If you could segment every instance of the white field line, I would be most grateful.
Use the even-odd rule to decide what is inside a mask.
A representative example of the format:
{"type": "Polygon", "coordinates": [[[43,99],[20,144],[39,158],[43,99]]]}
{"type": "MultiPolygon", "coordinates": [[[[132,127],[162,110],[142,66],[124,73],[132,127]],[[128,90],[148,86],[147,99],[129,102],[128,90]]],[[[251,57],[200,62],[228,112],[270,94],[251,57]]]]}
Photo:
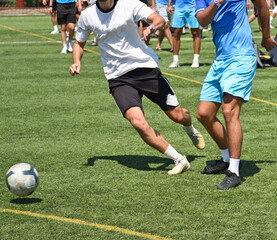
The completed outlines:
{"type": "Polygon", "coordinates": [[[61,41],[31,41],[29,42],[0,42],[0,45],[6,45],[21,44],[30,44],[45,43],[61,43],[61,41]]]}

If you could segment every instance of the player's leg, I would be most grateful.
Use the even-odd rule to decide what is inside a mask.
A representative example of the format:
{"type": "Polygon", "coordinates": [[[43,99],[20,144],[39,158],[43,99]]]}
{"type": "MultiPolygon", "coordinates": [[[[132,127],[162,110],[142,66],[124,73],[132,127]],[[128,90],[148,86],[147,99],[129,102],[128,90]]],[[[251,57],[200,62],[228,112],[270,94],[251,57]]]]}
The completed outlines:
{"type": "Polygon", "coordinates": [[[274,26],[272,24],[272,20],[276,17],[277,13],[277,5],[275,5],[275,7],[271,13],[270,16],[270,28],[274,28],[274,26]]]}
{"type": "Polygon", "coordinates": [[[73,48],[73,45],[72,40],[74,35],[76,20],[76,8],[74,3],[71,3],[69,9],[68,8],[67,23],[67,30],[69,34],[68,37],[67,43],[68,47],[68,51],[71,52],[72,52],[73,48]]]}
{"type": "Polygon", "coordinates": [[[53,11],[51,14],[51,19],[53,26],[54,30],[50,33],[53,34],[58,34],[59,32],[58,28],[56,15],[56,11],[53,11]]]}
{"type": "Polygon", "coordinates": [[[185,156],[183,156],[174,149],[165,139],[159,132],[155,130],[149,125],[144,116],[143,112],[141,108],[137,106],[129,108],[124,115],[125,117],[137,131],[143,140],[150,146],[169,157],[173,159],[175,163],[175,167],[167,173],[173,175],[181,173],[181,172],[189,169],[190,165],[185,156]]]}
{"type": "Polygon", "coordinates": [[[225,93],[223,97],[222,108],[228,134],[228,143],[230,155],[230,161],[228,169],[226,173],[226,177],[223,180],[218,186],[218,189],[223,190],[235,187],[241,184],[241,179],[239,175],[240,158],[243,136],[241,124],[239,118],[240,110],[243,103],[243,99],[225,93]]]}
{"type": "Polygon", "coordinates": [[[188,110],[184,108],[183,108],[179,105],[173,109],[165,111],[166,115],[172,120],[177,123],[181,124],[188,135],[192,141],[195,146],[199,149],[201,149],[201,150],[205,148],[205,142],[203,137],[200,132],[196,130],[192,124],[192,122],[190,114],[188,110]]]}
{"type": "Polygon", "coordinates": [[[193,68],[198,68],[199,66],[199,59],[200,53],[201,41],[200,32],[199,28],[191,28],[191,32],[193,37],[193,41],[194,55],[193,62],[191,66],[193,68]]]}
{"type": "Polygon", "coordinates": [[[175,8],[174,12],[173,19],[172,27],[176,29],[174,30],[173,45],[173,61],[170,65],[169,67],[171,68],[175,68],[180,66],[179,63],[179,59],[180,41],[182,33],[182,30],[186,23],[185,20],[184,14],[185,14],[183,10],[177,9],[175,8]]]}
{"type": "Polygon", "coordinates": [[[222,102],[222,98],[220,82],[222,75],[221,69],[223,69],[221,61],[214,61],[214,62],[209,71],[204,82],[201,93],[200,100],[198,108],[196,117],[206,129],[209,134],[215,142],[220,150],[223,159],[217,161],[213,164],[207,165],[204,169],[204,173],[208,174],[212,174],[227,170],[229,165],[229,158],[228,141],[227,134],[222,124],[217,117],[217,114],[222,102]]]}
{"type": "MultiPolygon", "coordinates": [[[[190,167],[189,163],[186,158],[186,157],[177,152],[164,138],[160,133],[152,128],[145,119],[143,112],[142,103],[142,93],[135,88],[128,85],[125,85],[122,81],[122,84],[118,86],[118,82],[120,79],[114,80],[109,80],[110,91],[113,96],[116,103],[123,116],[127,119],[138,132],[141,137],[146,143],[160,152],[174,160],[175,164],[176,164],[173,170],[170,171],[169,174],[178,174],[190,167]]],[[[133,75],[137,75],[142,72],[141,69],[139,71],[135,70],[130,73],[125,74],[124,78],[132,78],[133,75]]],[[[153,84],[146,81],[144,88],[152,88],[156,92],[157,85],[153,87],[153,84]]],[[[157,72],[157,69],[151,70],[146,70],[152,72],[157,72]]],[[[145,77],[149,77],[146,72],[145,77]]],[[[158,80],[153,82],[158,83],[158,80]]],[[[156,94],[153,95],[157,96],[156,94]]]]}
{"type": "Polygon", "coordinates": [[[235,187],[241,184],[241,179],[239,175],[239,170],[241,150],[243,138],[242,129],[241,124],[239,118],[240,112],[243,102],[249,101],[251,91],[252,83],[256,70],[256,65],[257,63],[255,55],[251,56],[242,56],[234,57],[230,59],[225,61],[226,65],[226,69],[223,75],[222,81],[221,85],[223,94],[222,106],[228,137],[228,143],[230,154],[230,161],[228,169],[225,179],[218,185],[218,189],[223,190],[235,187]]]}
{"type": "Polygon", "coordinates": [[[179,63],[179,58],[180,42],[182,32],[182,28],[175,28],[174,32],[173,43],[173,61],[170,65],[169,67],[172,68],[176,68],[180,66],[179,63]]]}
{"type": "Polygon", "coordinates": [[[165,35],[167,38],[171,46],[171,51],[173,51],[173,42],[172,33],[171,33],[169,21],[167,21],[165,25],[164,31],[165,35]]]}
{"type": "Polygon", "coordinates": [[[51,19],[53,26],[54,30],[50,33],[53,34],[57,34],[59,33],[57,19],[56,12],[57,14],[57,4],[55,0],[53,0],[52,3],[52,8],[51,19]]]}
{"type": "Polygon", "coordinates": [[[201,41],[200,32],[199,28],[200,26],[196,17],[195,16],[195,9],[189,9],[191,10],[186,10],[185,17],[188,25],[191,30],[191,33],[193,37],[193,41],[194,55],[193,62],[191,66],[191,68],[198,68],[199,66],[199,60],[201,41]]]}
{"type": "Polygon", "coordinates": [[[62,24],[61,27],[61,41],[62,39],[63,48],[61,52],[62,54],[66,54],[67,52],[67,40],[66,42],[67,35],[66,37],[67,24],[62,24]]]}

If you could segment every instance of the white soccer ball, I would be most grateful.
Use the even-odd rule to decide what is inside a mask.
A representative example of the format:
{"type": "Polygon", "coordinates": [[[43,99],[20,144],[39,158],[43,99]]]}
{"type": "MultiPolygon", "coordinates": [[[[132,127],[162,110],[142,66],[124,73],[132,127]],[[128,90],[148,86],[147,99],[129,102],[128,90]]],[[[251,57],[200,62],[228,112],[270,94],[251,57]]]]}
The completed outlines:
{"type": "Polygon", "coordinates": [[[30,195],[34,192],[37,187],[39,183],[39,175],[36,169],[31,165],[27,163],[19,163],[14,165],[7,171],[6,176],[6,183],[9,190],[14,194],[18,196],[25,196],[30,195]]]}

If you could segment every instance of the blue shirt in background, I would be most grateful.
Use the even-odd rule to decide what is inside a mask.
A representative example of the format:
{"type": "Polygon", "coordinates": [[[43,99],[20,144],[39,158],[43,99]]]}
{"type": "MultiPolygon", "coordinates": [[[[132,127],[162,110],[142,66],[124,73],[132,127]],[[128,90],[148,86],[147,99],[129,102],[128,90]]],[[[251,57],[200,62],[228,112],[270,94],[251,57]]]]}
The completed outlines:
{"type": "Polygon", "coordinates": [[[73,0],[56,0],[57,3],[65,4],[70,3],[74,3],[77,1],[73,0]]]}
{"type": "Polygon", "coordinates": [[[175,8],[178,9],[182,9],[186,10],[186,9],[190,10],[195,8],[195,0],[175,0],[175,8]]]}
{"type": "MultiPolygon", "coordinates": [[[[226,2],[219,7],[216,14],[214,19],[211,24],[213,31],[213,41],[216,47],[216,60],[220,60],[240,55],[256,55],[253,47],[252,34],[250,26],[248,19],[246,4],[246,0],[226,0],[226,2]]],[[[196,14],[201,11],[205,10],[214,0],[196,0],[196,14]]]]}

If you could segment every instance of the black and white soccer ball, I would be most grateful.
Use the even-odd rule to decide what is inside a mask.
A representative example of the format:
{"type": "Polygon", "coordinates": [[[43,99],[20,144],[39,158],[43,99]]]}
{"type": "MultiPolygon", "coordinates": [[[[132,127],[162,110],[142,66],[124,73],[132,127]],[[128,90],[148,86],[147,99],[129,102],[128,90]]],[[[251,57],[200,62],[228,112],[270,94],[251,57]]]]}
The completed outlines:
{"type": "Polygon", "coordinates": [[[30,195],[35,191],[38,186],[39,182],[39,175],[36,169],[31,165],[27,163],[19,163],[14,165],[7,171],[6,176],[6,183],[9,190],[14,194],[18,196],[25,196],[30,195]]]}

